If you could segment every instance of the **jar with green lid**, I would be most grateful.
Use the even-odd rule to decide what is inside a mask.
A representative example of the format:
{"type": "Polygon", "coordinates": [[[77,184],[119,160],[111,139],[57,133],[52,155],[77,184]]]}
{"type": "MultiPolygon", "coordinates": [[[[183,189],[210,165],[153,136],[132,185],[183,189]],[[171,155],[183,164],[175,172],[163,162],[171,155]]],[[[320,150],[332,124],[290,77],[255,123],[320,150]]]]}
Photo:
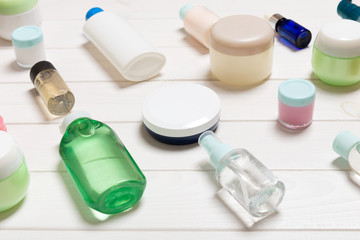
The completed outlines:
{"type": "Polygon", "coordinates": [[[11,40],[11,34],[15,29],[25,25],[31,25],[40,26],[42,20],[39,7],[38,6],[38,0],[0,0],[0,37],[7,40],[11,40]]]}

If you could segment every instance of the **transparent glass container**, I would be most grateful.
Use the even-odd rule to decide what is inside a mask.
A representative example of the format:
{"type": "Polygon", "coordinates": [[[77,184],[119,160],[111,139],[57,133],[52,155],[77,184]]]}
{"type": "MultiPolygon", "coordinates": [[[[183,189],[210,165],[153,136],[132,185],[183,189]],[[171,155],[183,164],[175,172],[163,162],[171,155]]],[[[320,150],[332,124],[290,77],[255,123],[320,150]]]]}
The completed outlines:
{"type": "Polygon", "coordinates": [[[49,62],[45,61],[42,61],[35,64],[32,68],[30,72],[30,76],[32,81],[40,96],[50,113],[57,115],[63,115],[67,113],[71,110],[75,103],[75,97],[66,84],[53,65],[49,62]]]}
{"type": "Polygon", "coordinates": [[[216,168],[216,176],[218,181],[225,190],[251,215],[255,217],[264,217],[269,215],[274,212],[282,200],[285,192],[285,187],[283,183],[274,176],[272,172],[245,149],[233,149],[229,146],[219,141],[211,131],[206,131],[199,138],[199,144],[205,148],[210,155],[211,162],[216,168]]]}

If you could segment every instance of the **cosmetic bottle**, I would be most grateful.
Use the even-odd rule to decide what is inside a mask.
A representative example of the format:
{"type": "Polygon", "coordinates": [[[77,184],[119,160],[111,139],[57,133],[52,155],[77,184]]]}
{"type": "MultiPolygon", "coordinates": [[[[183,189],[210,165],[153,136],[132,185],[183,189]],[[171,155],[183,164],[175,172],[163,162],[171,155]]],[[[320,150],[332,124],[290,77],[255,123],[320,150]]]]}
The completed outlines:
{"type": "Polygon", "coordinates": [[[12,42],[14,49],[16,57],[16,62],[20,67],[25,68],[30,68],[37,62],[45,60],[45,51],[42,31],[39,27],[35,26],[24,26],[14,30],[12,34],[12,42]]]}
{"type": "Polygon", "coordinates": [[[315,86],[309,81],[301,79],[291,79],[285,81],[280,84],[278,91],[278,120],[281,124],[287,128],[292,129],[303,129],[308,127],[312,122],[312,120],[316,90],[315,86]]]}
{"type": "Polygon", "coordinates": [[[216,169],[216,178],[221,185],[249,214],[255,217],[264,217],[269,215],[274,212],[282,200],[285,192],[285,185],[275,177],[272,172],[268,169],[250,153],[246,150],[241,148],[235,149],[232,148],[228,145],[221,142],[210,130],[202,134],[199,138],[199,144],[209,153],[211,163],[216,169]]]}
{"type": "Polygon", "coordinates": [[[209,41],[209,36],[211,27],[221,18],[219,17],[204,6],[195,6],[188,4],[182,7],[179,14],[181,19],[184,21],[184,28],[186,31],[188,33],[205,46],[205,47],[210,48],[209,41]]]}
{"type": "Polygon", "coordinates": [[[29,174],[25,162],[24,156],[22,152],[10,134],[6,132],[6,128],[3,124],[1,117],[0,122],[1,126],[2,125],[0,133],[0,189],[0,212],[5,211],[13,207],[19,203],[25,196],[29,185],[29,174]]]}
{"type": "Polygon", "coordinates": [[[180,11],[180,15],[184,22],[185,29],[208,48],[209,46],[210,60],[210,68],[213,75],[219,80],[232,85],[237,85],[241,87],[246,87],[257,84],[265,80],[270,76],[272,69],[274,31],[266,20],[260,18],[255,16],[245,15],[238,15],[225,17],[220,19],[210,11],[203,7],[193,7],[190,5],[185,5],[180,11]],[[206,38],[209,34],[209,39],[206,38]]]}
{"type": "Polygon", "coordinates": [[[345,19],[348,19],[360,22],[359,16],[360,18],[360,7],[354,4],[353,4],[351,0],[343,0],[338,4],[337,11],[338,15],[345,19]]]}
{"type": "Polygon", "coordinates": [[[311,40],[312,36],[311,32],[307,29],[292,20],[288,19],[277,13],[270,17],[266,17],[274,27],[275,31],[283,38],[290,42],[291,43],[296,47],[300,49],[307,47],[311,40]]]}
{"type": "Polygon", "coordinates": [[[331,85],[340,86],[348,86],[360,82],[360,23],[352,20],[339,19],[334,21],[329,22],[323,25],[320,30],[315,41],[312,54],[312,67],[315,74],[322,81],[331,85]]]}
{"type": "Polygon", "coordinates": [[[72,108],[74,106],[75,100],[73,93],[71,92],[66,84],[55,68],[50,62],[46,61],[42,61],[37,63],[31,68],[30,73],[30,77],[35,87],[42,99],[44,103],[47,107],[50,113],[56,115],[63,115],[69,112],[72,108]]]}
{"type": "Polygon", "coordinates": [[[63,135],[60,143],[59,152],[77,188],[86,204],[90,207],[100,212],[108,214],[112,214],[121,212],[131,208],[140,200],[146,185],[146,180],[143,174],[124,145],[113,130],[104,123],[91,119],[88,113],[80,111],[70,113],[65,117],[59,129],[63,135]]]}
{"type": "Polygon", "coordinates": [[[360,138],[348,131],[342,131],[335,138],[332,146],[333,150],[343,158],[348,161],[349,164],[351,168],[356,174],[360,175],[360,138]]]}
{"type": "Polygon", "coordinates": [[[123,19],[120,15],[113,12],[104,11],[100,8],[91,8],[86,15],[86,21],[83,30],[85,35],[113,65],[122,75],[126,79],[132,81],[141,81],[149,79],[158,74],[164,65],[166,60],[164,55],[158,51],[155,47],[143,39],[127,21],[123,19]]]}
{"type": "Polygon", "coordinates": [[[40,26],[42,20],[37,0],[0,0],[0,37],[7,40],[11,40],[11,34],[15,29],[25,25],[33,25],[40,26]]]}

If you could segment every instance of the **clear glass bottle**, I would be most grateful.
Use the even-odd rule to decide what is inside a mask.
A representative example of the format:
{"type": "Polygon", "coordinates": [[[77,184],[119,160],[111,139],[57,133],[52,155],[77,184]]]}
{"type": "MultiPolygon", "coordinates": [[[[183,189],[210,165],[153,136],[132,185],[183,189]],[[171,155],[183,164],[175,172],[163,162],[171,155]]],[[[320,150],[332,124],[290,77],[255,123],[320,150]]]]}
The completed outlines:
{"type": "Polygon", "coordinates": [[[103,213],[112,214],[124,211],[131,208],[140,200],[146,185],[146,180],[143,174],[121,141],[116,134],[110,127],[103,123],[89,118],[89,113],[78,111],[70,114],[64,119],[60,127],[60,131],[64,134],[60,143],[59,152],[69,172],[81,195],[87,205],[92,208],[103,213]]]}
{"type": "Polygon", "coordinates": [[[285,185],[275,177],[271,171],[260,162],[250,153],[244,149],[233,149],[228,145],[223,143],[210,131],[205,131],[199,138],[199,144],[206,149],[210,156],[210,161],[216,169],[216,176],[218,181],[227,192],[231,194],[240,205],[251,215],[255,217],[264,217],[273,213],[281,202],[285,192],[285,185]]]}
{"type": "Polygon", "coordinates": [[[30,77],[34,85],[42,99],[44,103],[47,107],[50,113],[57,115],[63,115],[67,113],[71,110],[74,105],[75,101],[75,97],[66,84],[55,68],[50,62],[46,61],[42,61],[37,63],[31,68],[30,73],[30,77]]]}

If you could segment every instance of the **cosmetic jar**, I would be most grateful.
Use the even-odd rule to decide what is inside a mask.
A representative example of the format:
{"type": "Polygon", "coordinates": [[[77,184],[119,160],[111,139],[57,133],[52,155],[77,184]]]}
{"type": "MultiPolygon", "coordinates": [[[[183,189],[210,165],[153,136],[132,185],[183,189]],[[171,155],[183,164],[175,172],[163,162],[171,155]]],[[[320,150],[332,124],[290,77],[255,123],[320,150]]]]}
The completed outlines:
{"type": "Polygon", "coordinates": [[[25,25],[33,25],[40,26],[42,20],[39,7],[38,6],[38,0],[0,0],[0,37],[7,40],[11,40],[11,34],[15,29],[25,25]]]}
{"type": "Polygon", "coordinates": [[[24,26],[14,30],[12,34],[12,41],[16,57],[16,62],[20,67],[25,68],[30,68],[36,63],[40,61],[45,60],[45,51],[42,31],[39,27],[35,26],[24,26]]]}
{"type": "Polygon", "coordinates": [[[292,79],[284,81],[280,85],[278,91],[278,120],[281,124],[287,128],[292,129],[303,129],[307,127],[312,123],[312,119],[313,113],[316,90],[315,86],[309,81],[301,79],[292,79]]]}
{"type": "Polygon", "coordinates": [[[218,79],[229,84],[243,86],[251,86],[267,79],[270,75],[272,70],[274,35],[274,31],[269,23],[263,19],[255,16],[245,15],[236,15],[223,18],[216,22],[212,27],[210,33],[210,65],[211,71],[214,75],[218,79]]]}
{"type": "Polygon", "coordinates": [[[145,99],[142,110],[143,118],[143,122],[146,129],[152,137],[161,142],[169,144],[178,145],[188,144],[197,142],[198,138],[204,131],[211,130],[215,130],[218,124],[220,117],[220,101],[216,93],[210,89],[202,85],[185,83],[179,84],[172,84],[161,87],[156,90],[145,99]]]}
{"type": "Polygon", "coordinates": [[[22,152],[9,133],[2,131],[0,131],[0,195],[0,212],[5,211],[13,207],[21,201],[24,197],[27,191],[29,184],[29,174],[25,163],[24,156],[22,152]]]}
{"type": "Polygon", "coordinates": [[[360,23],[352,20],[338,19],[340,20],[333,21],[323,25],[319,32],[315,41],[312,56],[312,65],[315,75],[322,81],[331,85],[340,86],[347,86],[360,82],[360,23]]]}

